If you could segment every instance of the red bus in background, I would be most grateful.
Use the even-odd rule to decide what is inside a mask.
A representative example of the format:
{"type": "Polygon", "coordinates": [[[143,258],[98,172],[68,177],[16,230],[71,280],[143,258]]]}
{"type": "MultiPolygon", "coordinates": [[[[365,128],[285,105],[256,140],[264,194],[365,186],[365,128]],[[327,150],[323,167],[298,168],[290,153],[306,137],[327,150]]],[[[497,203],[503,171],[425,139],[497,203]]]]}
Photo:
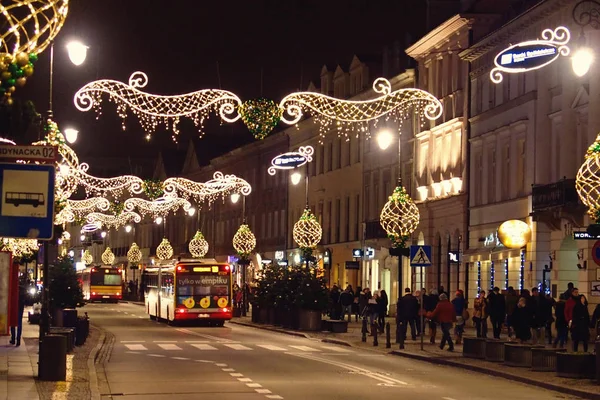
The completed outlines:
{"type": "Polygon", "coordinates": [[[122,299],[122,269],[110,266],[95,266],[93,267],[87,267],[86,269],[79,271],[84,300],[91,302],[95,301],[108,302],[117,302],[122,299]]]}
{"type": "Polygon", "coordinates": [[[146,310],[151,319],[162,319],[168,322],[179,321],[204,320],[216,326],[223,326],[225,321],[232,318],[232,276],[229,264],[225,263],[219,263],[212,259],[191,259],[168,262],[156,267],[146,268],[143,278],[145,289],[145,300],[146,310]]]}

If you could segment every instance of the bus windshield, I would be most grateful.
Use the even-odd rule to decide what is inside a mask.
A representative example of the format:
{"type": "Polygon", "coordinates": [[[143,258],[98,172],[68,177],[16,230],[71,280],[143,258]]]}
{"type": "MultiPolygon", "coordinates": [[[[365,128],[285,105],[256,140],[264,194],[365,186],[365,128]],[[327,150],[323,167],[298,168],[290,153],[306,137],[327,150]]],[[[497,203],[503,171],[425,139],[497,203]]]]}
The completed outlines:
{"type": "Polygon", "coordinates": [[[121,274],[110,273],[106,273],[102,272],[92,273],[90,277],[90,284],[96,286],[120,286],[122,282],[121,274]]]}
{"type": "Polygon", "coordinates": [[[188,308],[199,308],[203,309],[210,308],[221,308],[229,305],[230,285],[230,275],[206,274],[184,274],[177,274],[176,286],[177,294],[177,304],[182,305],[188,308]]]}

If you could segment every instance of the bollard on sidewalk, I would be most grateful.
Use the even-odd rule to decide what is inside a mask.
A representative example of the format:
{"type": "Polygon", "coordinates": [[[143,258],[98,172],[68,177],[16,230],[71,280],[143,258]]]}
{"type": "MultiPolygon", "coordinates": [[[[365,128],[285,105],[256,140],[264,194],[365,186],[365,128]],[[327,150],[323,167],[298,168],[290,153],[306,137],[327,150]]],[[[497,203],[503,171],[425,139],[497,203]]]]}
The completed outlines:
{"type": "Polygon", "coordinates": [[[391,348],[391,330],[390,323],[388,322],[385,327],[386,335],[386,348],[391,348]]]}
{"type": "Polygon", "coordinates": [[[366,318],[363,318],[362,323],[362,342],[366,342],[367,327],[367,323],[366,318]]]}
{"type": "Polygon", "coordinates": [[[371,331],[374,337],[373,346],[378,346],[378,328],[376,323],[372,323],[374,324],[371,324],[371,331]]]}
{"type": "Polygon", "coordinates": [[[400,322],[398,325],[397,329],[401,331],[399,337],[400,338],[399,345],[399,349],[401,350],[405,348],[404,343],[405,335],[402,334],[403,330],[403,322],[400,322]]]}

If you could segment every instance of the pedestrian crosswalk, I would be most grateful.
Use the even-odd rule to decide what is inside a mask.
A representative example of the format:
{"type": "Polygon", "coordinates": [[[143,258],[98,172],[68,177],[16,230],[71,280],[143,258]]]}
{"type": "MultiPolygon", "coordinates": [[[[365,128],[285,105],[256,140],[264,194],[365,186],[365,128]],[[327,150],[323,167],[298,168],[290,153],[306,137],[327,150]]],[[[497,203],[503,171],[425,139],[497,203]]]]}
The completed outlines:
{"type": "Polygon", "coordinates": [[[174,342],[167,343],[138,341],[139,342],[122,341],[120,344],[130,351],[135,352],[154,351],[158,350],[171,351],[195,350],[202,351],[227,351],[231,350],[236,351],[257,351],[292,352],[315,353],[330,353],[335,354],[354,353],[352,349],[346,347],[338,346],[314,345],[315,346],[297,345],[278,345],[254,343],[248,344],[220,342],[208,343],[174,342]]]}

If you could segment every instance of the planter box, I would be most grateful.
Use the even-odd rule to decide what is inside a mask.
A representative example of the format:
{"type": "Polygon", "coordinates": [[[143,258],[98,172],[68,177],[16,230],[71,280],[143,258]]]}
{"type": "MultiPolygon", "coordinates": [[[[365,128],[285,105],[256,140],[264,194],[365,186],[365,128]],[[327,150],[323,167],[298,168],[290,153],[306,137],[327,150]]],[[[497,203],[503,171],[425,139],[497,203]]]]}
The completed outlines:
{"type": "Polygon", "coordinates": [[[585,379],[587,378],[594,379],[596,375],[596,355],[589,353],[568,353],[564,352],[562,353],[557,353],[557,376],[566,378],[585,379]]]}
{"type": "Polygon", "coordinates": [[[346,333],[348,330],[348,322],[346,321],[334,320],[323,320],[324,329],[323,330],[329,331],[335,333],[346,333]]]}
{"type": "Polygon", "coordinates": [[[504,346],[507,342],[504,340],[490,339],[486,339],[485,344],[485,360],[495,362],[504,362],[504,346]]]}
{"type": "MultiPolygon", "coordinates": [[[[252,310],[251,321],[254,323],[259,323],[260,321],[260,311],[259,307],[255,304],[252,305],[252,310]]],[[[241,308],[240,310],[240,317],[241,315],[241,308]]]]}
{"type": "Polygon", "coordinates": [[[505,343],[504,356],[504,363],[509,366],[522,367],[532,368],[532,348],[545,348],[541,345],[520,344],[514,343],[505,343]]]}
{"type": "Polygon", "coordinates": [[[299,329],[306,331],[317,331],[321,329],[321,312],[312,310],[304,310],[300,309],[299,312],[299,329]]]}
{"type": "Polygon", "coordinates": [[[268,309],[264,308],[260,308],[259,311],[259,318],[257,322],[261,324],[266,324],[268,321],[268,309]]]}
{"type": "Polygon", "coordinates": [[[486,338],[467,337],[463,337],[463,356],[471,358],[484,359],[486,355],[486,338]]]}
{"type": "Polygon", "coordinates": [[[561,353],[566,351],[566,349],[542,348],[532,348],[532,371],[549,372],[556,372],[557,368],[557,353],[561,353]]]}

